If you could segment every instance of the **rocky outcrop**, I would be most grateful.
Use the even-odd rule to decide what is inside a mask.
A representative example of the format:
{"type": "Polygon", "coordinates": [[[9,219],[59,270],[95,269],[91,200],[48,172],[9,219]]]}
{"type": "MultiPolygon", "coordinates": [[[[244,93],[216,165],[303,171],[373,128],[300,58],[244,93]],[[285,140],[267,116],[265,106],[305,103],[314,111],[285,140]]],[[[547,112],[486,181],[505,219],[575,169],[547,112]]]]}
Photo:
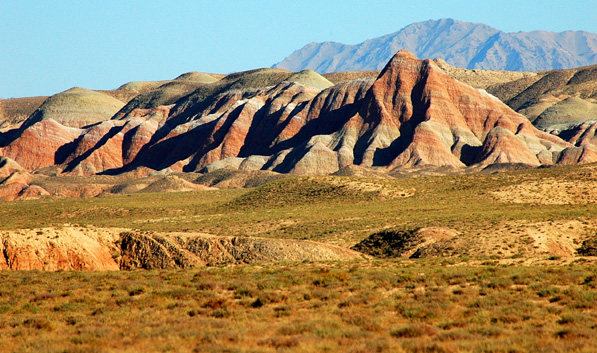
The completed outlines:
{"type": "Polygon", "coordinates": [[[128,232],[122,234],[120,268],[125,269],[133,269],[137,268],[154,269],[188,268],[210,264],[240,264],[287,261],[321,261],[363,258],[361,253],[336,246],[306,241],[255,238],[251,237],[217,237],[205,234],[201,235],[180,233],[167,235],[132,233],[128,232]]]}
{"type": "Polygon", "coordinates": [[[217,189],[203,185],[199,185],[185,180],[178,177],[174,175],[168,175],[170,176],[165,176],[153,182],[146,187],[140,190],[140,192],[175,192],[196,191],[213,190],[217,189]]]}
{"type": "Polygon", "coordinates": [[[453,229],[438,227],[427,227],[423,228],[410,230],[403,230],[389,229],[378,232],[371,235],[352,247],[351,249],[373,256],[383,258],[393,258],[397,257],[410,258],[418,258],[425,254],[428,256],[442,256],[441,252],[431,255],[434,249],[438,249],[443,241],[448,241],[458,237],[459,233],[453,229]]]}
{"type": "Polygon", "coordinates": [[[115,260],[118,250],[114,244],[118,237],[118,230],[106,230],[91,228],[80,228],[64,227],[59,229],[53,228],[44,228],[15,231],[0,231],[0,269],[21,270],[46,270],[50,271],[63,270],[94,270],[98,271],[113,270],[118,270],[119,266],[115,260]]]}
{"type": "Polygon", "coordinates": [[[257,238],[223,237],[199,233],[149,233],[135,232],[127,229],[86,227],[82,228],[65,225],[58,228],[43,228],[9,231],[0,231],[0,270],[44,270],[48,271],[69,270],[108,271],[136,269],[159,269],[188,268],[208,265],[261,263],[287,261],[321,261],[356,259],[367,257],[359,252],[337,246],[307,241],[257,238]]]}
{"type": "Polygon", "coordinates": [[[256,187],[272,181],[287,177],[283,174],[269,171],[257,170],[250,171],[242,170],[238,170],[231,168],[222,168],[199,176],[194,182],[200,184],[211,186],[218,188],[235,188],[256,187]]]}

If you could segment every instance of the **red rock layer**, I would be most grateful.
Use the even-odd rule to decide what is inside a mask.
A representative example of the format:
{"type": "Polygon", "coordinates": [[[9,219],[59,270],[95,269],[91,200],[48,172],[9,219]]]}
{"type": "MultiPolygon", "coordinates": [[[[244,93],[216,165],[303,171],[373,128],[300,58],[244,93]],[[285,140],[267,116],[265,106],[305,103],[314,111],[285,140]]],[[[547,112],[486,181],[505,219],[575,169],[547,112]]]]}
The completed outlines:
{"type": "Polygon", "coordinates": [[[182,100],[174,106],[162,106],[151,109],[136,109],[124,116],[82,129],[67,128],[50,119],[34,123],[24,130],[17,139],[0,150],[0,155],[11,158],[28,170],[59,164],[68,173],[86,175],[104,172],[117,173],[146,168],[157,170],[168,168],[177,171],[213,170],[220,166],[231,166],[247,170],[261,169],[300,174],[329,174],[349,165],[399,167],[424,166],[444,166],[456,168],[497,163],[522,163],[530,165],[561,163],[582,163],[597,160],[592,138],[584,138],[581,147],[576,148],[559,138],[535,129],[525,117],[516,113],[493,96],[450,78],[432,61],[419,59],[405,51],[400,51],[390,61],[376,80],[359,80],[342,83],[322,90],[308,84],[315,73],[302,73],[301,80],[286,80],[267,87],[254,89],[221,91],[213,96],[182,100]]]}
{"type": "Polygon", "coordinates": [[[16,231],[0,232],[0,269],[23,270],[48,270],[52,271],[59,270],[118,270],[119,266],[113,257],[111,252],[116,254],[118,250],[113,243],[117,239],[115,234],[104,234],[100,231],[79,229],[65,227],[59,230],[50,228],[16,231]]]}
{"type": "Polygon", "coordinates": [[[61,148],[73,143],[85,131],[80,129],[66,127],[51,119],[47,119],[36,123],[23,130],[18,138],[6,147],[0,149],[0,155],[7,157],[12,159],[26,169],[31,171],[35,169],[51,166],[60,163],[59,158],[61,148]]]}

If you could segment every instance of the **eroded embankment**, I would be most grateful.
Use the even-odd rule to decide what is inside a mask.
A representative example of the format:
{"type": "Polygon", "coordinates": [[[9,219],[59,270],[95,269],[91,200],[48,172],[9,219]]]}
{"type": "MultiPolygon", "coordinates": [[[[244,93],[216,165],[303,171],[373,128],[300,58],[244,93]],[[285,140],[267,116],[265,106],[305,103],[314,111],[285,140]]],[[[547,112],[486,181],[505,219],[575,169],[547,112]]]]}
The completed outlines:
{"type": "Polygon", "coordinates": [[[99,271],[142,268],[150,269],[188,268],[210,264],[255,263],[259,262],[344,260],[364,257],[361,253],[337,246],[307,241],[276,239],[231,237],[223,237],[200,233],[145,233],[117,228],[69,227],[43,228],[0,232],[0,269],[21,270],[95,270],[99,271]]]}

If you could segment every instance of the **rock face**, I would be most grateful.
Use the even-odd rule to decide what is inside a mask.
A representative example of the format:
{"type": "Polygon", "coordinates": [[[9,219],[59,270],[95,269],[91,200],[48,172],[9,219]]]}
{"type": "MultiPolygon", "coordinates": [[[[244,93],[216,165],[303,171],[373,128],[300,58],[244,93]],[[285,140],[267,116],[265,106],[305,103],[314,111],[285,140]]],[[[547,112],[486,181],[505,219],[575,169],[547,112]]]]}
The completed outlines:
{"type": "Polygon", "coordinates": [[[293,71],[309,69],[322,73],[338,71],[380,70],[396,51],[404,49],[426,58],[441,58],[453,65],[464,68],[477,69],[521,71],[533,71],[568,68],[597,64],[597,34],[580,31],[569,31],[558,33],[542,31],[506,33],[483,24],[468,23],[449,19],[441,19],[411,24],[397,32],[352,45],[347,45],[335,42],[311,43],[293,53],[274,67],[293,71]]]}
{"type": "Polygon", "coordinates": [[[119,266],[112,256],[119,250],[113,243],[118,239],[117,232],[98,229],[78,229],[70,227],[60,229],[46,228],[16,231],[6,231],[0,232],[0,269],[21,270],[47,270],[51,271],[62,270],[118,270],[119,266]]]}
{"type": "Polygon", "coordinates": [[[79,270],[102,271],[126,270],[135,268],[158,269],[185,268],[215,264],[261,263],[271,262],[312,260],[320,261],[363,258],[367,256],[358,252],[337,246],[306,241],[256,238],[221,237],[205,234],[176,233],[172,234],[149,234],[135,233],[124,229],[87,227],[79,228],[66,226],[58,228],[45,228],[0,232],[0,270],[79,270]]]}
{"type": "Polygon", "coordinates": [[[122,257],[120,263],[121,269],[133,269],[138,268],[153,269],[187,268],[212,264],[228,264],[310,260],[315,261],[320,261],[363,258],[363,254],[348,249],[326,244],[304,241],[273,239],[230,237],[218,237],[207,235],[187,234],[155,235],[124,233],[121,240],[121,249],[122,257]]]}
{"type": "Polygon", "coordinates": [[[461,168],[499,163],[514,163],[535,166],[559,163],[585,163],[597,160],[590,145],[575,146],[555,136],[539,131],[523,116],[515,112],[492,95],[453,79],[433,61],[419,59],[407,51],[399,51],[388,63],[376,79],[357,79],[334,84],[312,70],[293,73],[283,70],[263,69],[232,74],[218,80],[211,75],[188,75],[152,88],[132,100],[109,120],[96,121],[93,125],[76,127],[67,119],[58,120],[35,113],[19,128],[0,136],[0,155],[12,159],[28,171],[55,166],[67,175],[119,174],[139,170],[155,171],[168,169],[175,172],[212,171],[229,168],[246,172],[259,170],[295,174],[329,174],[353,165],[391,169],[424,166],[461,168]]]}

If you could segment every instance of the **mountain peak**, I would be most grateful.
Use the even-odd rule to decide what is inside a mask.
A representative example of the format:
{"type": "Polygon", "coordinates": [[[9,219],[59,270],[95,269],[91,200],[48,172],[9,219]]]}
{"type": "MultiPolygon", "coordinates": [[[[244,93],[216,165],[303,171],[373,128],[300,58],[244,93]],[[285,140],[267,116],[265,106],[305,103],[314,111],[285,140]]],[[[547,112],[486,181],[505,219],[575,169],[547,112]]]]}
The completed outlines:
{"type": "Polygon", "coordinates": [[[485,24],[459,21],[451,18],[444,18],[437,20],[430,20],[411,24],[394,33],[367,40],[358,44],[350,45],[334,42],[312,43],[296,51],[274,67],[295,71],[310,69],[322,73],[347,71],[380,70],[398,50],[407,49],[419,57],[430,58],[441,58],[453,66],[472,69],[523,71],[536,71],[577,67],[597,64],[597,34],[580,31],[569,31],[558,33],[543,31],[508,33],[500,31],[485,24]]]}

